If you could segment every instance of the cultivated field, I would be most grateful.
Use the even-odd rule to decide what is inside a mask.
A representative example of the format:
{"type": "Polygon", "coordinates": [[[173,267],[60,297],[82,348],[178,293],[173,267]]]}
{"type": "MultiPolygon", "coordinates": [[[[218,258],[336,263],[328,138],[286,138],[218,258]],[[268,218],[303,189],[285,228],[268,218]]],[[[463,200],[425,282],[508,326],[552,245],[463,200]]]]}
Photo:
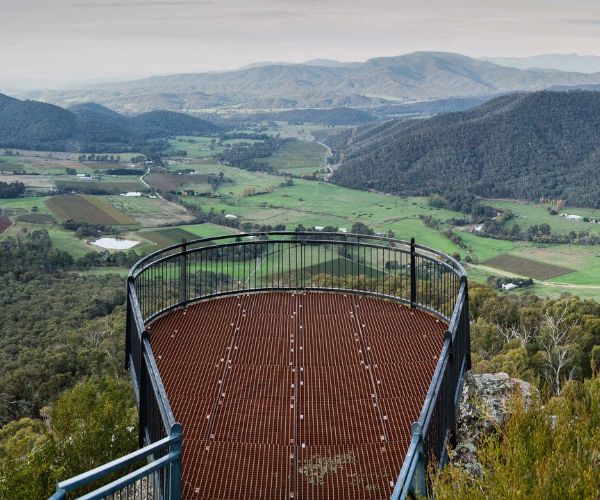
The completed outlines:
{"type": "Polygon", "coordinates": [[[91,224],[114,225],[130,225],[135,224],[135,221],[125,214],[113,207],[110,203],[99,197],[93,196],[68,195],[51,197],[46,203],[52,212],[60,219],[64,221],[70,219],[91,224]]]}
{"type": "MultiPolygon", "coordinates": [[[[236,214],[241,222],[276,225],[283,224],[290,231],[300,224],[308,228],[316,226],[335,226],[349,230],[354,222],[361,221],[383,235],[390,229],[400,239],[416,238],[417,242],[474,261],[468,267],[470,280],[483,281],[490,275],[522,275],[545,281],[535,285],[534,293],[558,295],[567,292],[590,297],[600,296],[600,290],[594,287],[600,285],[600,248],[572,245],[540,245],[523,241],[513,242],[480,237],[454,228],[454,233],[460,237],[461,245],[455,244],[443,232],[450,227],[448,219],[464,217],[462,213],[430,207],[426,198],[395,196],[343,188],[325,182],[294,179],[292,186],[286,186],[283,177],[262,172],[253,172],[218,164],[214,157],[223,146],[211,146],[211,137],[180,137],[172,141],[172,149],[186,149],[188,158],[168,160],[169,169],[194,169],[198,175],[152,174],[144,178],[152,185],[169,190],[181,188],[213,192],[212,196],[184,196],[181,203],[202,207],[205,212],[236,214]],[[231,180],[214,190],[206,183],[207,175],[222,172],[231,180]],[[428,226],[421,219],[432,216],[439,225],[436,229],[428,226]]],[[[57,246],[78,256],[93,249],[57,223],[52,223],[47,214],[50,210],[61,221],[72,218],[92,223],[112,225],[133,225],[125,236],[144,240],[135,250],[139,252],[155,251],[158,247],[196,238],[222,235],[235,232],[232,228],[210,224],[180,225],[193,219],[181,205],[158,199],[125,197],[113,195],[33,198],[0,201],[0,215],[13,218],[15,225],[1,236],[16,235],[21,230],[46,229],[57,246]],[[161,228],[167,224],[179,224],[175,227],[161,228]]],[[[147,190],[135,176],[104,177],[100,180],[83,181],[65,173],[67,165],[81,173],[110,168],[108,164],[77,163],[75,156],[52,153],[52,159],[33,153],[29,156],[0,157],[0,173],[5,165],[7,175],[12,175],[11,165],[23,166],[24,171],[42,174],[36,177],[75,189],[97,187],[115,193],[147,190]]],[[[326,166],[326,148],[313,141],[313,136],[322,137],[336,130],[322,126],[278,124],[266,133],[298,138],[303,142],[290,142],[268,160],[276,169],[297,174],[314,172],[326,166]]],[[[510,209],[517,215],[509,224],[519,224],[524,232],[532,224],[549,223],[553,233],[587,230],[598,233],[600,225],[568,220],[550,214],[546,205],[497,200],[485,200],[500,209],[510,209]]],[[[600,219],[600,210],[565,208],[566,213],[600,219]]],[[[373,263],[375,273],[381,263],[373,263]]]]}
{"type": "Polygon", "coordinates": [[[195,235],[181,228],[169,228],[146,231],[142,231],[137,233],[142,237],[154,243],[160,247],[164,247],[176,244],[181,243],[183,239],[190,240],[196,239],[195,235]]]}
{"type": "Polygon", "coordinates": [[[270,157],[265,159],[261,159],[280,172],[287,172],[298,175],[307,174],[311,174],[316,171],[319,172],[327,167],[327,161],[328,151],[325,147],[318,143],[313,141],[305,141],[297,140],[283,143],[281,147],[270,157]]]}
{"type": "Polygon", "coordinates": [[[76,192],[89,192],[90,189],[112,194],[117,194],[134,191],[143,192],[148,191],[148,188],[136,178],[132,178],[124,180],[86,180],[82,181],[67,179],[69,180],[57,178],[55,181],[57,187],[62,189],[75,191],[76,192]]]}
{"type": "Polygon", "coordinates": [[[208,175],[202,174],[183,174],[179,175],[170,173],[150,173],[145,177],[145,181],[151,186],[159,190],[168,191],[175,191],[181,188],[185,188],[192,189],[199,192],[207,192],[212,189],[208,183],[208,175]]]}
{"type": "Polygon", "coordinates": [[[0,173],[14,173],[16,174],[24,172],[24,166],[22,163],[18,163],[11,161],[4,161],[0,160],[0,173]]]}
{"type": "Polygon", "coordinates": [[[163,226],[167,224],[182,223],[190,221],[193,217],[180,205],[159,198],[137,197],[127,197],[117,195],[104,197],[110,204],[133,219],[142,227],[154,227],[163,226]]]}
{"type": "Polygon", "coordinates": [[[563,267],[509,254],[503,254],[484,262],[483,265],[496,268],[514,273],[518,275],[529,277],[541,280],[545,280],[553,278],[573,272],[573,269],[563,267]]]}
{"type": "Polygon", "coordinates": [[[136,233],[141,237],[150,241],[161,247],[163,247],[179,243],[184,239],[190,241],[195,239],[222,236],[229,234],[235,234],[236,230],[226,227],[208,223],[203,224],[199,224],[165,228],[148,231],[144,230],[136,233]]]}
{"type": "Polygon", "coordinates": [[[43,213],[31,212],[32,213],[27,213],[20,215],[16,217],[17,221],[22,222],[27,222],[37,224],[51,224],[55,222],[54,218],[51,215],[43,213]]]}
{"type": "Polygon", "coordinates": [[[0,216],[0,234],[3,234],[12,224],[11,219],[5,216],[0,216]]]}

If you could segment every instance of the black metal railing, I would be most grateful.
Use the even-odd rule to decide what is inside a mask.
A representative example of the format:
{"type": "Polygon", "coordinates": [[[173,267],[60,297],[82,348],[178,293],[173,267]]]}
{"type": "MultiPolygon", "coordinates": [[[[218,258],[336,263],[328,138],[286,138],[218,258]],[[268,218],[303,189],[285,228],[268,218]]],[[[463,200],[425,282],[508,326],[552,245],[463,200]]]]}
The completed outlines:
{"type": "MultiPolygon", "coordinates": [[[[445,254],[417,244],[378,236],[316,232],[271,232],[233,235],[189,241],[162,249],[140,260],[129,272],[127,288],[126,366],[130,372],[138,404],[140,423],[140,446],[148,447],[174,436],[179,447],[181,443],[181,426],[175,422],[152,352],[146,327],[153,320],[169,311],[202,300],[223,295],[278,290],[319,290],[372,295],[398,301],[433,314],[448,323],[442,351],[418,422],[413,425],[413,437],[392,497],[403,498],[410,494],[426,494],[426,471],[431,466],[443,465],[446,459],[446,446],[456,431],[456,415],[464,374],[470,366],[470,351],[467,279],[462,264],[445,254]]],[[[180,448],[176,448],[177,459],[153,473],[157,483],[164,486],[155,490],[161,498],[180,498],[180,448]]],[[[172,456],[173,450],[165,449],[152,455],[154,460],[172,456]]]]}

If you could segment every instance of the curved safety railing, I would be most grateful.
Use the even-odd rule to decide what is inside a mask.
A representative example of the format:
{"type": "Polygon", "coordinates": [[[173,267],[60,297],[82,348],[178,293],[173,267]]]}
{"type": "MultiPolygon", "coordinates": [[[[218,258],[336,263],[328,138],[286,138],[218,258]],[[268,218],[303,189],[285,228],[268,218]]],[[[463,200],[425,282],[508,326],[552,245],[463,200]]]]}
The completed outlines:
{"type": "MultiPolygon", "coordinates": [[[[434,314],[449,325],[440,357],[418,422],[413,425],[413,437],[392,497],[403,498],[411,494],[426,494],[426,472],[429,467],[444,465],[446,445],[455,433],[457,410],[464,374],[470,366],[470,348],[466,273],[460,263],[443,253],[417,244],[378,236],[316,232],[271,232],[233,235],[195,240],[164,248],[140,260],[129,272],[127,288],[126,366],[130,371],[138,404],[140,423],[140,452],[150,449],[148,468],[160,461],[160,467],[147,473],[153,480],[153,498],[180,498],[181,429],[173,417],[152,352],[146,327],[154,319],[174,309],[217,296],[273,290],[319,290],[372,295],[398,301],[434,314]],[[162,442],[163,448],[151,448],[162,442]]],[[[59,489],[73,491],[72,482],[59,483],[59,489]]],[[[103,474],[100,468],[94,472],[94,481],[103,474]]],[[[108,466],[104,469],[108,475],[117,469],[108,466]]],[[[105,498],[102,493],[88,498],[105,498]]]]}

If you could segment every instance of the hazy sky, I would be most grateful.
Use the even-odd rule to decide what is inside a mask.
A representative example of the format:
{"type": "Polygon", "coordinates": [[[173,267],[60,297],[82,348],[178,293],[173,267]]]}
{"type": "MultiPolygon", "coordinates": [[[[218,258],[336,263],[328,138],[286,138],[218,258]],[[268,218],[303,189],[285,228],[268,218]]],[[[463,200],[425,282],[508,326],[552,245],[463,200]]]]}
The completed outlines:
{"type": "Polygon", "coordinates": [[[301,61],[313,58],[332,58],[349,61],[384,55],[395,55],[418,50],[445,50],[475,56],[530,55],[541,53],[561,53],[600,54],[600,0],[242,0],[0,0],[0,80],[54,80],[58,81],[140,76],[181,72],[193,72],[234,68],[256,61],[301,61]]]}

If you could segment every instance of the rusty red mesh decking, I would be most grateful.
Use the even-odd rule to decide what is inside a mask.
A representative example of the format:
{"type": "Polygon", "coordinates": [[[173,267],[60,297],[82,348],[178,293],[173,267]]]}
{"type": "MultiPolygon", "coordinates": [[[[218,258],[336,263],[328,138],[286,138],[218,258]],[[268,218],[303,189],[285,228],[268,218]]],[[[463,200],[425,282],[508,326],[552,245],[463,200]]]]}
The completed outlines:
{"type": "Polygon", "coordinates": [[[409,445],[411,423],[418,419],[443,343],[443,333],[448,326],[430,315],[387,300],[348,294],[272,292],[234,296],[206,301],[171,313],[155,321],[149,329],[152,348],[173,412],[184,428],[183,487],[184,498],[221,499],[342,499],[389,498],[409,445]]]}

